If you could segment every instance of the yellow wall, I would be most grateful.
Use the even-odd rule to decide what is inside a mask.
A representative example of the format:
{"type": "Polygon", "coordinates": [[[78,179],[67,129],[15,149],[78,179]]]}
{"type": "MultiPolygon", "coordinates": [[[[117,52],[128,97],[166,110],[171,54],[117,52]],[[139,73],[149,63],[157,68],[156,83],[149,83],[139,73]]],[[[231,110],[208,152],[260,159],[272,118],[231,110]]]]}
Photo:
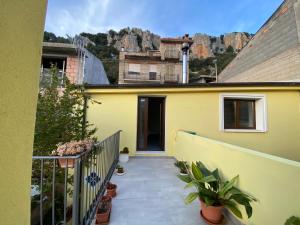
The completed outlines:
{"type": "Polygon", "coordinates": [[[0,217],[2,225],[30,224],[30,198],[31,164],[36,104],[37,96],[42,40],[46,7],[46,0],[32,0],[28,1],[14,0],[0,0],[0,31],[1,35],[0,42],[0,139],[1,143],[0,170],[1,183],[0,188],[0,217]]]}
{"type": "Polygon", "coordinates": [[[131,149],[131,153],[135,154],[137,127],[137,100],[139,95],[152,95],[166,96],[166,150],[168,155],[173,155],[173,141],[176,133],[179,129],[194,131],[203,136],[248,148],[300,161],[300,100],[299,87],[295,88],[279,88],[271,89],[266,87],[256,89],[244,87],[242,88],[233,88],[195,89],[134,89],[130,88],[126,89],[90,89],[89,91],[94,99],[102,102],[102,105],[91,105],[87,114],[89,121],[95,124],[98,128],[98,134],[101,139],[120,129],[123,130],[121,137],[121,147],[127,146],[131,149]],[[220,93],[247,93],[266,94],[268,131],[264,133],[230,133],[219,131],[219,99],[220,93]]]}
{"type": "MultiPolygon", "coordinates": [[[[180,160],[195,161],[201,161],[210,168],[219,168],[224,176],[228,179],[240,174],[239,185],[241,189],[248,192],[257,198],[259,202],[253,204],[253,216],[249,220],[243,219],[247,225],[283,225],[287,218],[293,215],[299,215],[300,211],[300,178],[300,163],[239,147],[228,144],[179,131],[176,136],[174,145],[175,153],[175,157],[180,160]]],[[[243,217],[246,218],[245,213],[243,217]]]]}

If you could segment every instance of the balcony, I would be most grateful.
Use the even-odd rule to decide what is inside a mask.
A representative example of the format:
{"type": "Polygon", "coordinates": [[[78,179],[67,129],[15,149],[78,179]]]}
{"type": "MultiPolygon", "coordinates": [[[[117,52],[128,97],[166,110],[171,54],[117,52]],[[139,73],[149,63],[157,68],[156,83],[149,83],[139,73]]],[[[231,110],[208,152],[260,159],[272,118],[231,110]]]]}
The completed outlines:
{"type": "Polygon", "coordinates": [[[95,214],[98,202],[105,192],[106,186],[112,175],[118,162],[120,130],[111,136],[100,142],[97,142],[91,150],[75,156],[33,156],[32,182],[31,221],[31,225],[59,225],[63,224],[82,225],[87,225],[92,224],[95,214]],[[63,166],[62,164],[63,159],[67,165],[63,166]]]}
{"type": "Polygon", "coordinates": [[[144,82],[163,83],[178,83],[179,81],[179,74],[167,74],[163,75],[155,73],[124,73],[124,80],[126,83],[130,83],[130,82],[134,83],[139,82],[144,82]]]}
{"type": "Polygon", "coordinates": [[[129,82],[151,82],[160,83],[161,81],[161,75],[157,73],[153,72],[148,73],[144,73],[128,72],[129,73],[124,73],[124,81],[129,82]]]}

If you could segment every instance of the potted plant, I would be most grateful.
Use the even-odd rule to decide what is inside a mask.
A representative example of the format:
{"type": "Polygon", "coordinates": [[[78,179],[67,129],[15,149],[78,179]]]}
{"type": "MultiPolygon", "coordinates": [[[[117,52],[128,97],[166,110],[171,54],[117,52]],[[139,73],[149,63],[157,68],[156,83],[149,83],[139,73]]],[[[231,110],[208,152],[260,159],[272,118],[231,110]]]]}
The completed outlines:
{"type": "Polygon", "coordinates": [[[120,176],[124,175],[125,174],[124,167],[123,167],[119,165],[118,164],[116,174],[120,176]]]}
{"type": "Polygon", "coordinates": [[[121,163],[127,163],[129,159],[129,151],[128,147],[124,147],[122,151],[120,151],[119,160],[121,163]]]}
{"type": "Polygon", "coordinates": [[[179,170],[180,175],[187,175],[188,173],[189,166],[187,162],[185,161],[181,161],[177,160],[174,164],[179,170]]]}
{"type": "Polygon", "coordinates": [[[112,202],[112,197],[108,196],[109,195],[106,195],[102,196],[102,197],[100,201],[103,202],[107,202],[111,204],[112,202]]]}
{"type": "MultiPolygon", "coordinates": [[[[94,140],[90,139],[84,139],[86,140],[77,141],[73,141],[65,143],[59,143],[56,150],[52,151],[52,155],[57,156],[75,156],[81,153],[86,151],[91,150],[94,144],[94,140]]],[[[69,158],[65,157],[67,158],[59,158],[58,161],[61,168],[66,168],[66,167],[70,168],[74,168],[74,165],[75,159],[69,158]]]]}
{"type": "Polygon", "coordinates": [[[300,225],[300,217],[292,216],[285,222],[285,225],[300,225]]]}
{"type": "Polygon", "coordinates": [[[185,198],[186,205],[198,198],[201,202],[201,209],[200,214],[208,224],[223,224],[223,216],[222,211],[224,207],[228,208],[231,212],[239,218],[242,218],[242,212],[238,209],[237,205],[244,205],[248,218],[252,217],[252,208],[251,203],[254,201],[258,201],[255,198],[245,193],[239,189],[235,186],[238,179],[238,175],[229,181],[225,181],[221,178],[219,174],[218,169],[211,171],[206,168],[202,162],[192,163],[187,175],[183,176],[181,175],[177,175],[181,180],[187,183],[186,188],[191,187],[195,187],[196,191],[191,193],[185,198]]]}
{"type": "Polygon", "coordinates": [[[100,202],[97,209],[96,216],[96,224],[101,225],[108,224],[110,219],[111,207],[111,202],[107,200],[103,201],[100,201],[100,202]]]}
{"type": "Polygon", "coordinates": [[[116,196],[117,192],[116,193],[117,186],[116,184],[112,184],[110,181],[107,185],[107,192],[106,194],[112,198],[114,198],[116,196]]]}

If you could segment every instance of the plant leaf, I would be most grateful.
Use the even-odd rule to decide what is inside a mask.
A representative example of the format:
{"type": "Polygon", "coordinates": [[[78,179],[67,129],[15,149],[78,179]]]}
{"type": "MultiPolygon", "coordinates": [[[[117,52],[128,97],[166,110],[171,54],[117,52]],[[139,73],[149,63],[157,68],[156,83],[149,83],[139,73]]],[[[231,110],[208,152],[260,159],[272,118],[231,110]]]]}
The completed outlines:
{"type": "Polygon", "coordinates": [[[216,178],[212,175],[204,177],[200,180],[200,181],[204,183],[208,183],[216,181],[216,178]]]}
{"type": "Polygon", "coordinates": [[[224,197],[231,188],[233,188],[234,185],[238,179],[239,175],[236,176],[230,180],[231,181],[225,183],[225,184],[221,189],[219,193],[221,197],[224,197]]]}
{"type": "Polygon", "coordinates": [[[252,215],[252,208],[250,204],[251,200],[252,199],[249,199],[247,195],[239,194],[235,194],[230,197],[230,199],[232,199],[236,201],[236,202],[244,206],[248,217],[249,219],[252,215]]]}
{"type": "Polygon", "coordinates": [[[191,181],[191,182],[185,185],[184,189],[190,188],[194,186],[197,187],[197,186],[194,181],[191,181]]]}
{"type": "Polygon", "coordinates": [[[197,166],[201,171],[204,176],[208,176],[212,174],[210,170],[208,170],[204,164],[200,161],[197,161],[196,164],[197,166]]]}
{"type": "Polygon", "coordinates": [[[235,215],[239,218],[242,219],[242,214],[241,212],[237,207],[235,203],[231,201],[226,201],[225,204],[226,207],[235,215]]]}
{"type": "Polygon", "coordinates": [[[198,193],[194,192],[190,193],[189,194],[185,199],[185,203],[187,204],[190,204],[192,202],[199,196],[198,193]]]}
{"type": "Polygon", "coordinates": [[[177,175],[177,177],[181,180],[186,183],[190,183],[192,181],[192,177],[191,179],[190,175],[177,175]]]}
{"type": "Polygon", "coordinates": [[[203,176],[203,175],[199,168],[194,164],[196,163],[192,163],[192,172],[195,178],[195,179],[199,180],[204,177],[203,176]]]}

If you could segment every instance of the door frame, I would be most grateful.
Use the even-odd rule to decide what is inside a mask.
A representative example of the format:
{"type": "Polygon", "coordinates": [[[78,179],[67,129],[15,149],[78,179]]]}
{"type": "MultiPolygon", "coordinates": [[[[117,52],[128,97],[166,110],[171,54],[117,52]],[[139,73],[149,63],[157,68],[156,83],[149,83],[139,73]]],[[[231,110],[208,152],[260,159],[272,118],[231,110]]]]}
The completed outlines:
{"type": "MultiPolygon", "coordinates": [[[[149,153],[153,152],[157,153],[166,152],[165,147],[165,121],[166,115],[165,117],[166,107],[166,96],[154,95],[138,95],[137,98],[137,122],[136,141],[136,151],[139,152],[149,152],[149,153]],[[138,145],[139,121],[139,106],[140,98],[158,98],[162,99],[163,105],[162,109],[161,122],[161,141],[160,139],[161,145],[161,151],[148,151],[144,149],[138,149],[138,145]]],[[[149,103],[147,106],[147,110],[149,105],[149,103]]],[[[147,137],[146,140],[148,139],[147,137]]]]}

